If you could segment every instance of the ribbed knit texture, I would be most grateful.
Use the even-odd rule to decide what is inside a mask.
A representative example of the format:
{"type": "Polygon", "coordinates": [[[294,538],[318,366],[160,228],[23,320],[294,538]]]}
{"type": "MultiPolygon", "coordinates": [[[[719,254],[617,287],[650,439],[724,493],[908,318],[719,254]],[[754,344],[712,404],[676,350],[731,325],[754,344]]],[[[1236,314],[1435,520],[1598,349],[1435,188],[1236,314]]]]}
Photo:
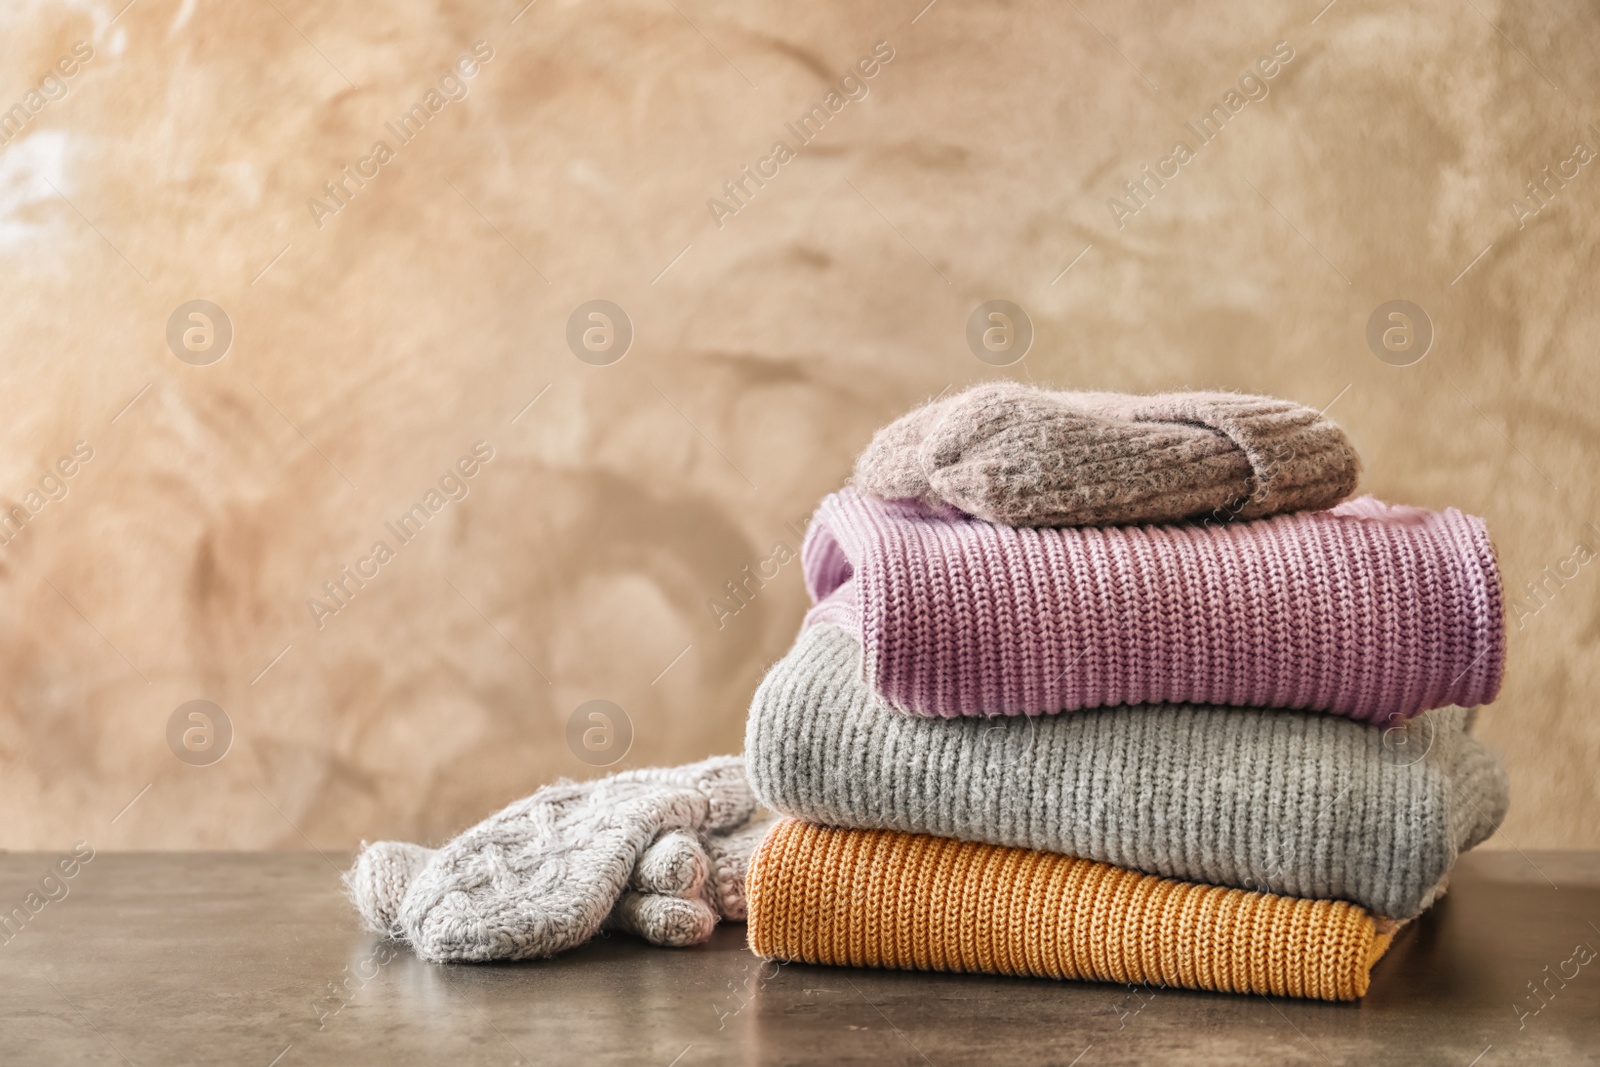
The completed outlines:
{"type": "Polygon", "coordinates": [[[807,622],[831,621],[851,629],[864,646],[863,675],[896,710],[923,715],[1033,714],[1112,705],[1172,702],[1319,710],[1384,723],[1430,708],[1487,703],[1499,689],[1505,655],[1501,586],[1493,548],[1481,520],[1452,509],[1436,513],[1362,498],[1332,509],[1242,523],[1092,528],[1014,529],[909,502],[890,503],[846,489],[823,500],[805,540],[801,558],[814,606],[807,622]]]}
{"type": "Polygon", "coordinates": [[[896,715],[859,679],[859,646],[843,630],[821,623],[806,630],[758,687],[747,723],[746,762],[751,787],[765,807],[828,825],[892,829],[1070,854],[1169,877],[1305,897],[1350,900],[1386,917],[1409,918],[1425,908],[1459,853],[1492,835],[1507,811],[1507,781],[1493,756],[1465,731],[1469,713],[1456,709],[1433,711],[1386,730],[1326,715],[1266,710],[1162,706],[1116,708],[1043,717],[945,720],[896,715]]]}
{"type": "Polygon", "coordinates": [[[920,407],[880,430],[857,461],[853,483],[864,492],[890,499],[913,498],[932,504],[947,503],[982,519],[1014,526],[1066,526],[1168,522],[1208,516],[1223,521],[1333,506],[1354,491],[1360,469],[1356,453],[1342,431],[1321,413],[1285,400],[1234,393],[1175,393],[1152,395],[1044,391],[1020,382],[989,382],[920,407]]]}
{"type": "Polygon", "coordinates": [[[1364,910],[1343,902],[1303,900],[1166,880],[1068,856],[892,832],[825,828],[796,820],[783,820],[767,835],[751,864],[748,883],[750,947],[758,956],[805,963],[1082,979],[1329,1000],[1351,1000],[1366,994],[1371,968],[1392,940],[1364,910]]]}

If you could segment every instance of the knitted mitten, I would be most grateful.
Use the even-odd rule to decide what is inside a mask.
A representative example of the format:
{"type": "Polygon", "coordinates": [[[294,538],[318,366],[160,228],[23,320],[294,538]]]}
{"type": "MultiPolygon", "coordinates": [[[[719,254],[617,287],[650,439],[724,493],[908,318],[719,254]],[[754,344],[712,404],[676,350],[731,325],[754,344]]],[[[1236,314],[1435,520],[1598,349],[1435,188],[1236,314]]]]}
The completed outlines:
{"type": "Polygon", "coordinates": [[[771,824],[773,816],[762,813],[730,833],[699,836],[676,830],[664,834],[645,852],[630,881],[630,885],[607,920],[607,927],[626,930],[658,945],[678,947],[702,943],[709,938],[719,919],[742,922],[746,916],[744,882],[750,859],[771,824]]]}
{"type": "MultiPolygon", "coordinates": [[[[344,880],[368,927],[410,941],[419,957],[435,961],[540,958],[585,942],[602,927],[652,843],[665,831],[682,830],[711,834],[733,830],[747,822],[755,807],[739,757],[719,757],[678,768],[627,771],[592,782],[555,784],[514,803],[433,852],[385,841],[366,847],[344,880]]],[[[664,854],[646,868],[671,868],[664,854]]]]}
{"type": "Polygon", "coordinates": [[[1051,392],[1014,382],[994,382],[923,405],[880,430],[858,460],[852,482],[863,491],[879,497],[951,505],[980,519],[1011,526],[1105,525],[1172,522],[1212,515],[1220,521],[1331,507],[1355,490],[1360,461],[1340,428],[1317,412],[1282,399],[1231,393],[1176,393],[1141,396],[1109,393],[1051,392]]]}
{"type": "MultiPolygon", "coordinates": [[[[621,929],[661,946],[680,947],[705,942],[719,920],[743,921],[746,916],[744,881],[750,859],[775,817],[761,812],[730,832],[700,836],[679,829],[662,833],[641,855],[625,891],[603,925],[608,929],[621,929]]],[[[343,878],[366,928],[384,936],[403,935],[394,923],[411,882],[437,851],[403,841],[364,842],[356,864],[343,878]]]]}
{"type": "Polygon", "coordinates": [[[418,873],[434,855],[435,850],[410,842],[382,841],[370,843],[363,841],[354,866],[342,876],[347,891],[365,926],[374,933],[386,936],[397,936],[396,922],[404,896],[418,873]]]}

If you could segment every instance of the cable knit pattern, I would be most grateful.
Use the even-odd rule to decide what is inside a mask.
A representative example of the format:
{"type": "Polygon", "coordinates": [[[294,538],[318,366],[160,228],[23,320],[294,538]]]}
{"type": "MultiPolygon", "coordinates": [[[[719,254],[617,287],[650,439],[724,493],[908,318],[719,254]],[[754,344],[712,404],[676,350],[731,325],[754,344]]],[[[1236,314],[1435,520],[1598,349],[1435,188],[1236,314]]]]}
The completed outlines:
{"type": "Polygon", "coordinates": [[[1490,836],[1508,808],[1506,779],[1493,756],[1465,731],[1470,715],[1460,709],[1435,710],[1385,730],[1330,716],[1270,710],[1166,706],[1117,708],[1046,717],[942,720],[895,715],[861,683],[858,645],[843,630],[822,623],[805,630],[757,689],[747,725],[746,760],[751,787],[766,808],[828,825],[901,830],[1075,855],[1163,876],[1309,898],[1350,900],[1382,916],[1407,919],[1425,909],[1459,853],[1490,836]]]}
{"type": "Polygon", "coordinates": [[[889,499],[912,498],[931,504],[947,503],[979,518],[1014,526],[1064,526],[1167,522],[1210,516],[1222,521],[1332,506],[1354,491],[1359,473],[1358,456],[1341,430],[1319,412],[1281,399],[1230,393],[1178,393],[1151,395],[1045,391],[1016,381],[989,382],[918,408],[880,430],[858,460],[852,483],[865,492],[889,499]]]}
{"type": "Polygon", "coordinates": [[[1452,509],[1437,513],[1360,498],[1333,509],[1242,523],[1016,530],[912,502],[887,502],[846,489],[823,500],[804,542],[802,560],[814,606],[807,622],[831,621],[850,629],[864,645],[863,674],[896,710],[927,716],[1035,714],[1112,705],[1172,702],[1319,710],[1384,724],[1429,708],[1487,703],[1498,692],[1505,658],[1501,587],[1494,550],[1481,520],[1452,509]]]}
{"type": "Polygon", "coordinates": [[[785,819],[765,839],[750,867],[748,937],[752,950],[763,957],[822,964],[1065,978],[1331,1000],[1354,1000],[1367,992],[1371,968],[1392,941],[1363,910],[1343,902],[1302,900],[1165,880],[1082,859],[894,832],[825,828],[785,819]]]}
{"type": "MultiPolygon", "coordinates": [[[[744,884],[749,858],[774,819],[763,811],[732,829],[699,836],[681,829],[661,832],[640,856],[624,890],[601,928],[626,930],[660,946],[678,947],[700,943],[708,939],[719,919],[743,922],[746,915],[744,884]]],[[[403,842],[381,841],[363,845],[355,865],[343,876],[350,898],[368,928],[377,934],[406,938],[396,920],[412,881],[438,850],[403,842]]]]}
{"type": "MultiPolygon", "coordinates": [[[[626,771],[596,781],[550,785],[494,814],[434,852],[412,880],[397,912],[396,927],[420,958],[436,961],[487,961],[546,957],[582,943],[597,933],[621,897],[642,855],[661,832],[679,829],[706,833],[730,830],[745,822],[756,809],[739,757],[717,757],[683,767],[626,771]]],[[[666,935],[675,938],[698,930],[704,919],[679,908],[682,930],[666,935]]]]}

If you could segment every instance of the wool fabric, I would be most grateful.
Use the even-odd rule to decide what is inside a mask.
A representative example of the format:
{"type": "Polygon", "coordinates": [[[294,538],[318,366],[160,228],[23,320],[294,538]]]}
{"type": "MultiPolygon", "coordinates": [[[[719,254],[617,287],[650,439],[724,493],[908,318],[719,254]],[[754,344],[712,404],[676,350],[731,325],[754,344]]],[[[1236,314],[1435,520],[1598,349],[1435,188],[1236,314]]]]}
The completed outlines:
{"type": "Polygon", "coordinates": [[[745,921],[747,914],[747,901],[745,895],[748,865],[753,854],[776,819],[770,812],[759,812],[743,824],[727,833],[705,835],[701,840],[708,856],[710,873],[707,883],[707,896],[725,921],[745,921]]]}
{"type": "Polygon", "coordinates": [[[629,880],[629,889],[647,893],[665,894],[683,897],[699,894],[710,876],[710,862],[695,833],[676,829],[661,833],[641,855],[629,880]]]}
{"type": "Polygon", "coordinates": [[[1161,879],[1080,858],[886,831],[829,828],[785,819],[766,837],[750,865],[748,941],[757,956],[806,963],[1077,979],[1341,1001],[1359,998],[1368,990],[1371,968],[1389,946],[1392,936],[1359,907],[1343,902],[1306,900],[1161,879]]]}
{"type": "Polygon", "coordinates": [[[1296,513],[1253,522],[1094,528],[1010,528],[909,501],[887,502],[846,489],[823,500],[804,541],[801,558],[813,606],[807,621],[832,621],[849,628],[864,646],[863,675],[896,711],[935,716],[1038,714],[1111,705],[1171,702],[1318,710],[1384,724],[1435,706],[1487,704],[1499,689],[1505,657],[1501,583],[1493,547],[1481,519],[1458,512],[1389,506],[1366,496],[1328,511],[1296,513]]]}
{"type": "Polygon", "coordinates": [[[605,920],[604,929],[621,929],[663,947],[684,947],[702,943],[709,939],[718,921],[717,912],[697,895],[684,896],[629,891],[623,894],[605,920]]]}
{"type": "Polygon", "coordinates": [[[401,904],[412,881],[432,857],[435,850],[416,843],[394,841],[362,842],[356,861],[342,877],[347,895],[367,930],[381,936],[393,936],[401,904]]]}
{"type": "MultiPolygon", "coordinates": [[[[616,901],[601,928],[626,930],[660,946],[679,947],[707,941],[719,920],[745,921],[744,884],[750,856],[773,820],[770,813],[760,812],[732,829],[699,835],[679,828],[662,831],[641,853],[620,897],[616,901]]],[[[406,937],[397,920],[412,882],[439,850],[405,842],[381,841],[363,844],[355,866],[343,876],[347,891],[366,927],[379,935],[406,937]]],[[[531,899],[536,907],[541,901],[535,893],[531,899]]]]}
{"type": "Polygon", "coordinates": [[[705,899],[711,875],[711,861],[697,834],[684,830],[670,830],[659,835],[640,857],[629,880],[629,885],[606,920],[606,928],[623,929],[661,946],[678,947],[701,943],[709,938],[720,917],[715,907],[705,899]]]}
{"type": "Polygon", "coordinates": [[[1016,527],[1171,522],[1192,518],[1251,519],[1283,512],[1331,507],[1354,491],[1359,473],[1357,454],[1341,430],[1321,413],[1285,400],[1231,393],[1176,393],[1142,396],[1109,393],[1055,392],[1010,381],[987,383],[920,407],[880,430],[858,460],[852,482],[863,491],[885,498],[914,498],[930,504],[949,504],[973,516],[1016,527]]]}
{"type": "Polygon", "coordinates": [[[1118,707],[1057,716],[940,720],[894,714],[861,680],[857,642],[834,625],[808,627],[758,686],[747,721],[746,758],[750,786],[762,804],[775,811],[829,825],[894,830],[1069,854],[1167,877],[1308,898],[1349,900],[1385,917],[1410,918],[1426,908],[1458,855],[1493,834],[1508,808],[1506,779],[1495,758],[1466,732],[1470,713],[1456,708],[1432,711],[1385,730],[1332,716],[1271,710],[1174,706],[1118,707]]]}
{"type": "MultiPolygon", "coordinates": [[[[392,934],[409,942],[418,957],[432,961],[489,961],[547,957],[585,942],[600,930],[623,895],[642,856],[661,834],[674,830],[713,833],[732,831],[746,823],[756,808],[739,756],[724,756],[681,767],[628,770],[592,782],[559,782],[513,803],[434,851],[414,874],[395,914],[392,934]]],[[[351,889],[376,883],[360,856],[347,882],[351,889]]]]}
{"type": "Polygon", "coordinates": [[[750,856],[774,820],[769,812],[760,812],[738,827],[725,833],[697,835],[682,831],[672,831],[659,837],[643,855],[630,880],[631,890],[639,894],[704,899],[721,920],[743,921],[746,916],[744,885],[750,856]]]}

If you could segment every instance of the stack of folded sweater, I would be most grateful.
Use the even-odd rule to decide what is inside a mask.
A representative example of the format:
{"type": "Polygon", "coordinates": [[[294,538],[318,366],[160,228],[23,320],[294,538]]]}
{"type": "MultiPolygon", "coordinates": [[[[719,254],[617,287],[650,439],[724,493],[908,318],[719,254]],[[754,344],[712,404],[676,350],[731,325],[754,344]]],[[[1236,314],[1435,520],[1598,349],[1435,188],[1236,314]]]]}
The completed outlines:
{"type": "Polygon", "coordinates": [[[1121,395],[1047,392],[1004,382],[931,403],[882,430],[859,461],[853,485],[821,503],[801,555],[813,607],[794,646],[759,686],[747,723],[746,768],[757,799],[784,816],[751,858],[747,887],[750,945],[762,957],[830,964],[1049,976],[1341,1000],[1360,997],[1396,930],[1435,901],[1458,854],[1491,836],[1507,810],[1506,781],[1494,757],[1469,734],[1474,711],[1498,692],[1504,655],[1501,591],[1493,547],[1479,518],[1347,498],[1359,466],[1345,435],[1319,413],[1280,400],[1225,394],[1121,395]]]}

